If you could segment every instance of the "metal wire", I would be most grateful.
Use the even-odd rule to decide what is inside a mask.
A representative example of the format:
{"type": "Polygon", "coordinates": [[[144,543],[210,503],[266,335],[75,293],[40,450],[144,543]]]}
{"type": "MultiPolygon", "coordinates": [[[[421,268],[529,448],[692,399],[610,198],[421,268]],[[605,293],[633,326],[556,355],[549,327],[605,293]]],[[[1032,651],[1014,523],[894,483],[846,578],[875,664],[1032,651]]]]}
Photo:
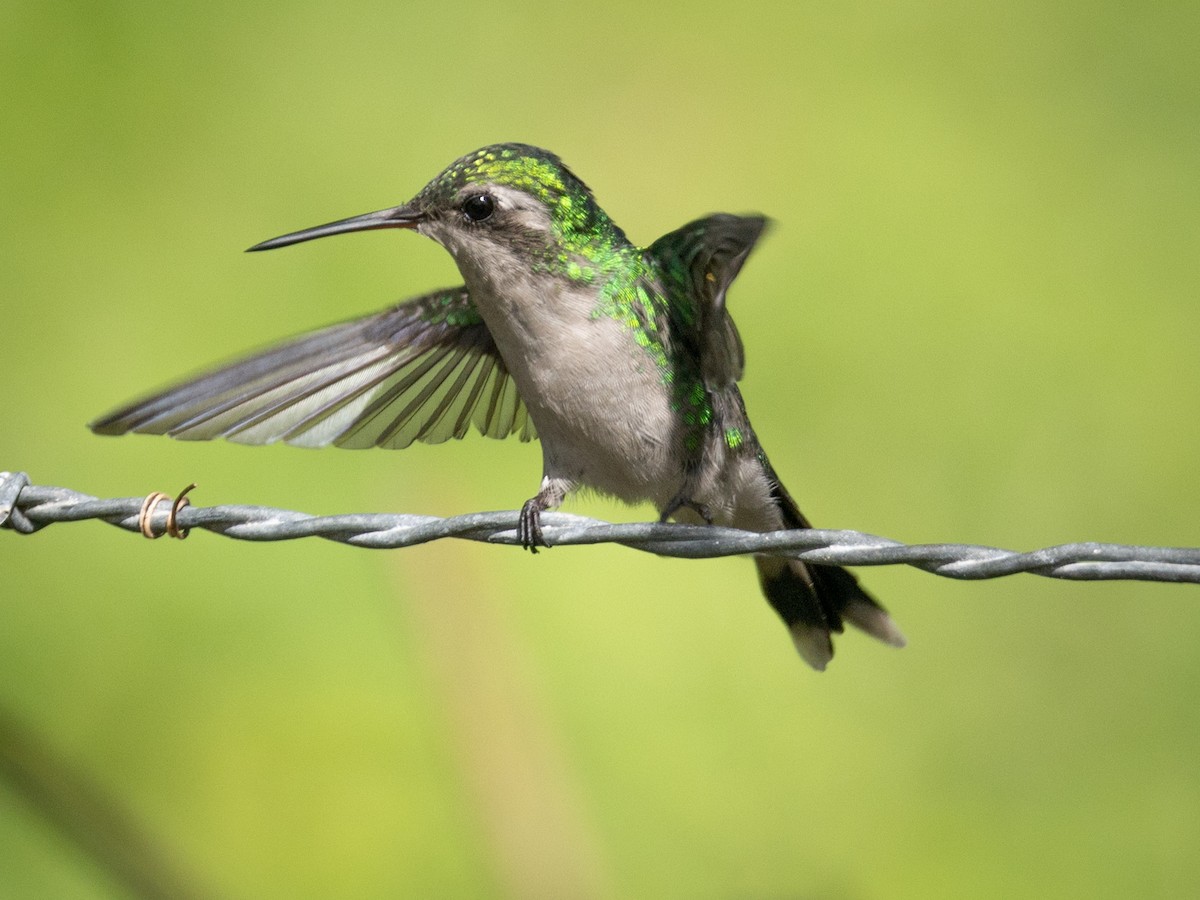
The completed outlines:
{"type": "MultiPolygon", "coordinates": [[[[857,531],[809,529],[756,534],[724,527],[653,523],[613,524],[570,514],[543,513],[542,523],[545,540],[553,546],[613,543],[661,555],[685,558],[708,558],[766,552],[814,563],[859,566],[906,564],[946,577],[968,580],[994,578],[1022,572],[1070,580],[1131,580],[1200,583],[1200,548],[1170,548],[1089,542],[1066,544],[1022,553],[984,546],[945,543],[909,545],[857,531]]],[[[379,549],[405,547],[449,537],[499,544],[517,545],[517,511],[473,513],[446,518],[409,514],[359,514],[320,516],[260,506],[226,505],[207,507],[188,506],[164,496],[149,505],[145,497],[100,499],[65,488],[33,486],[24,473],[0,472],[0,526],[28,535],[52,523],[100,519],[129,531],[160,535],[167,532],[168,521],[177,529],[199,528],[241,540],[273,541],[315,536],[356,546],[379,549]]]]}

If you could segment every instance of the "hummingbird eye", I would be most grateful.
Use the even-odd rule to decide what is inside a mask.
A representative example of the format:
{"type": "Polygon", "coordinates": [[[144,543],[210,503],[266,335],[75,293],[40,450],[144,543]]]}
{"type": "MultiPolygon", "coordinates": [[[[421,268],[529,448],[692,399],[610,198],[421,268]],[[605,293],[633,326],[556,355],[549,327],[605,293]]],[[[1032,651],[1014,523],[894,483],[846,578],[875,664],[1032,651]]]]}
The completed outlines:
{"type": "Polygon", "coordinates": [[[495,202],[491,195],[485,193],[473,195],[463,201],[462,208],[464,214],[471,222],[482,222],[491,216],[495,209],[495,202]]]}

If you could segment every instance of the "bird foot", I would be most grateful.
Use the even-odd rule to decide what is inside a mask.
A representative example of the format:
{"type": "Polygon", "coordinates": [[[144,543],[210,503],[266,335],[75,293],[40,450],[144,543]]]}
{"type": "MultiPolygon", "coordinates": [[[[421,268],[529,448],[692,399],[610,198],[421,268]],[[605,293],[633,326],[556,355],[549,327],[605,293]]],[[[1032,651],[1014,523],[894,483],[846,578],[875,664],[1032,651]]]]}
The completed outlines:
{"type": "Polygon", "coordinates": [[[522,547],[536,554],[539,547],[549,547],[543,536],[540,520],[540,514],[547,508],[547,504],[537,496],[525,502],[520,512],[517,531],[518,538],[522,547]]]}
{"type": "Polygon", "coordinates": [[[677,496],[665,507],[660,516],[659,523],[667,523],[669,519],[674,513],[683,508],[688,508],[695,512],[709,525],[713,525],[713,518],[708,506],[677,496]]]}

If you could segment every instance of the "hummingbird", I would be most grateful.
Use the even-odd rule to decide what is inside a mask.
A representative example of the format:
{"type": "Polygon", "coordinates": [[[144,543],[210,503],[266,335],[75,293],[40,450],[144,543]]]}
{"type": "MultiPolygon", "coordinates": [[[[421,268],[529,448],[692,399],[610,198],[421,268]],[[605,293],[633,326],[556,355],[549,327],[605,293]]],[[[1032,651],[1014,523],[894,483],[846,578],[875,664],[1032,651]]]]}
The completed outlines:
{"type": "MultiPolygon", "coordinates": [[[[275,237],[248,249],[259,252],[337,234],[380,229],[407,229],[432,238],[452,255],[465,284],[418,296],[376,314],[324,328],[252,355],[114,411],[89,425],[96,434],[153,433],[188,440],[223,438],[249,444],[397,448],[464,437],[472,427],[488,437],[541,441],[543,469],[539,490],[520,510],[517,535],[530,551],[547,545],[539,518],[577,488],[588,488],[631,504],[652,502],[664,522],[706,523],[759,532],[811,527],[773,469],[752,428],[738,384],[744,369],[744,346],[726,305],[727,291],[768,224],[764,216],[715,214],[691,222],[644,247],[635,246],[595,200],[592,192],[556,155],[530,145],[506,143],[486,146],[451,163],[407,203],[275,237]]],[[[832,637],[847,621],[894,647],[905,641],[891,618],[846,569],[760,554],[754,557],[763,594],[784,622],[802,659],[821,671],[833,656],[832,637]]]]}

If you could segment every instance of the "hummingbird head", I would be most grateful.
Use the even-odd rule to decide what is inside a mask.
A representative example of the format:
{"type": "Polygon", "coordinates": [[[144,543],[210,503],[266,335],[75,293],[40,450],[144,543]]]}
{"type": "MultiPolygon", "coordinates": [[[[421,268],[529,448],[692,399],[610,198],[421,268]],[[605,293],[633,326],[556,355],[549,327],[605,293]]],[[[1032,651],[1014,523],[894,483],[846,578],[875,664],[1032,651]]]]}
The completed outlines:
{"type": "Polygon", "coordinates": [[[540,272],[578,279],[581,272],[603,267],[615,252],[629,245],[623,233],[596,203],[590,189],[555,155],[527,144],[510,143],[491,145],[459,158],[431,181],[407,204],[307,229],[257,244],[250,250],[264,250],[339,233],[387,228],[413,229],[434,239],[451,253],[470,282],[472,275],[503,277],[503,273],[540,272]]]}

